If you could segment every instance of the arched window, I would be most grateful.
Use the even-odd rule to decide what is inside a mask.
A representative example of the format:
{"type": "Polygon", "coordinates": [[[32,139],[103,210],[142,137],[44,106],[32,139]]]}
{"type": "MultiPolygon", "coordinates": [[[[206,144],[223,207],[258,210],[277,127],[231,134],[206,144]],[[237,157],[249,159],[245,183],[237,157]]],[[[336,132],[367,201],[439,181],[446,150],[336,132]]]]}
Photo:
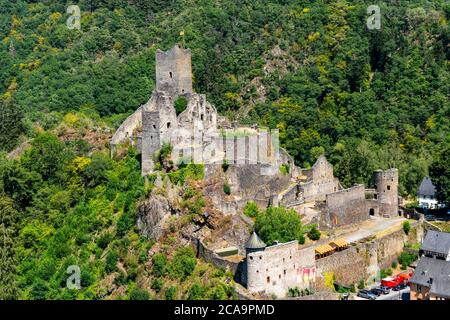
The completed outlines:
{"type": "Polygon", "coordinates": [[[172,80],[173,75],[172,72],[169,72],[169,75],[172,80]]]}

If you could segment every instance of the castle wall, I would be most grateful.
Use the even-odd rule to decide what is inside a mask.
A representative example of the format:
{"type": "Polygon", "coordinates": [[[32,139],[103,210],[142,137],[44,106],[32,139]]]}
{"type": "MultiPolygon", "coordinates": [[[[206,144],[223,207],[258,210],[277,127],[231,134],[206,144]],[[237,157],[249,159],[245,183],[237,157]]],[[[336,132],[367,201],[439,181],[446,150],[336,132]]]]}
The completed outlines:
{"type": "Polygon", "coordinates": [[[314,252],[312,248],[308,248],[299,250],[297,241],[285,243],[268,247],[261,251],[249,253],[246,260],[247,266],[247,288],[251,293],[262,292],[266,294],[274,294],[280,297],[285,297],[289,288],[297,287],[302,288],[310,287],[314,282],[315,273],[314,262],[314,252]]]}
{"type": "Polygon", "coordinates": [[[318,201],[325,200],[325,196],[330,193],[335,192],[339,190],[339,183],[338,179],[334,177],[333,172],[333,166],[328,162],[324,156],[321,156],[310,170],[304,170],[303,173],[307,178],[309,182],[302,184],[302,191],[306,202],[307,201],[318,201]]]}
{"type": "Polygon", "coordinates": [[[335,277],[336,281],[347,285],[356,284],[361,280],[367,281],[377,276],[380,269],[387,269],[404,249],[404,242],[409,239],[401,229],[387,235],[368,242],[359,243],[347,249],[317,260],[316,261],[317,274],[316,281],[317,291],[325,287],[325,277],[326,273],[332,273],[335,277]]]}
{"type": "Polygon", "coordinates": [[[332,193],[326,195],[326,203],[328,218],[327,224],[334,227],[343,225],[356,223],[368,219],[369,215],[366,207],[365,190],[364,185],[358,185],[353,187],[332,193]]]}
{"type": "MultiPolygon", "coordinates": [[[[142,126],[142,105],[131,115],[122,123],[113,136],[110,141],[111,155],[113,155],[115,151],[115,147],[120,144],[126,141],[131,141],[129,142],[134,143],[135,139],[133,134],[142,126]]],[[[137,149],[141,151],[141,146],[140,141],[138,141],[137,149]]]]}

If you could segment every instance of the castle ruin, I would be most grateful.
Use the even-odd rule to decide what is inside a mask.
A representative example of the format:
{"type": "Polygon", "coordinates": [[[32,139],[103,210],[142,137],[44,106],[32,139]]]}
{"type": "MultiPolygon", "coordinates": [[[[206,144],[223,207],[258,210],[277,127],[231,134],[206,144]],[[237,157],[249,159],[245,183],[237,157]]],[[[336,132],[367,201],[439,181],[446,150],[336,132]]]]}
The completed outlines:
{"type": "MultiPolygon", "coordinates": [[[[295,166],[294,160],[279,144],[277,134],[263,128],[231,126],[228,120],[218,115],[216,108],[208,102],[205,95],[193,92],[192,84],[191,51],[176,45],[168,51],[156,50],[156,87],[147,103],[141,106],[123,122],[110,141],[112,156],[121,145],[134,145],[141,154],[142,175],[147,176],[155,171],[155,155],[166,142],[173,146],[172,158],[205,164],[205,180],[225,176],[231,188],[231,196],[225,198],[213,190],[206,191],[216,209],[226,215],[240,214],[247,203],[253,201],[262,208],[270,206],[282,206],[295,209],[306,203],[314,203],[318,213],[312,221],[322,229],[331,229],[364,221],[372,216],[391,217],[398,215],[398,169],[378,170],[374,172],[375,189],[367,189],[363,184],[344,189],[333,173],[333,166],[321,155],[309,170],[295,166]],[[185,99],[186,109],[177,112],[175,105],[179,98],[185,99]],[[220,167],[225,161],[231,166],[225,174],[220,167]]],[[[254,234],[246,245],[245,272],[243,279],[249,291],[271,293],[284,296],[287,290],[294,287],[309,288],[315,281],[314,249],[309,248],[300,249],[296,241],[275,245],[268,247],[254,234]]]]}

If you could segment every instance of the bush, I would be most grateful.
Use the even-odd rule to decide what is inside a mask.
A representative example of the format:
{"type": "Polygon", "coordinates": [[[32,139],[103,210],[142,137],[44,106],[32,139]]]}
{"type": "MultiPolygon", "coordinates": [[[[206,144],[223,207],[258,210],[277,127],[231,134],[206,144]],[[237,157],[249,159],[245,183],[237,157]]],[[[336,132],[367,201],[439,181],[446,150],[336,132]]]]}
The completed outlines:
{"type": "Polygon", "coordinates": [[[151,288],[157,292],[160,292],[161,288],[162,290],[163,284],[164,284],[162,279],[160,278],[156,278],[152,281],[151,286],[151,288]]]}
{"type": "Polygon", "coordinates": [[[130,300],[149,300],[150,298],[150,297],[149,293],[145,290],[139,288],[135,288],[131,291],[130,296],[130,300]]]}
{"type": "Polygon", "coordinates": [[[256,204],[252,201],[248,202],[244,210],[244,214],[249,217],[255,217],[259,214],[259,210],[256,204]]]}
{"type": "Polygon", "coordinates": [[[365,288],[365,281],[362,279],[361,279],[358,284],[358,289],[361,290],[365,288]]]}
{"type": "Polygon", "coordinates": [[[290,169],[289,165],[287,164],[282,164],[279,168],[281,174],[283,175],[287,175],[289,173],[290,169]]]}
{"type": "Polygon", "coordinates": [[[117,265],[118,255],[115,251],[111,251],[107,254],[106,259],[105,271],[108,273],[111,273],[117,271],[117,265]]]}
{"type": "Polygon", "coordinates": [[[411,226],[409,221],[405,221],[404,223],[403,221],[403,229],[406,235],[408,235],[411,229],[411,226]]]}
{"type": "Polygon", "coordinates": [[[396,260],[392,262],[391,267],[394,269],[396,269],[398,265],[398,263],[396,260]]]}
{"type": "Polygon", "coordinates": [[[108,245],[112,239],[114,237],[111,235],[112,234],[108,232],[103,234],[97,239],[97,246],[102,249],[105,249],[108,245]]]}
{"type": "Polygon", "coordinates": [[[166,300],[173,300],[175,299],[177,290],[176,287],[172,286],[168,288],[165,292],[165,296],[166,300]]]}
{"type": "Polygon", "coordinates": [[[174,103],[174,107],[176,111],[176,115],[178,116],[180,114],[184,111],[185,111],[188,103],[187,99],[184,97],[180,96],[180,97],[176,99],[174,103]]]}
{"type": "Polygon", "coordinates": [[[315,227],[317,226],[313,226],[310,230],[307,235],[311,240],[316,241],[320,239],[321,235],[320,231],[315,227]]]}
{"type": "Polygon", "coordinates": [[[229,183],[225,183],[223,187],[223,190],[226,195],[230,195],[231,193],[231,189],[229,185],[227,184],[229,183]]]}
{"type": "Polygon", "coordinates": [[[190,287],[188,291],[188,295],[187,299],[190,300],[202,300],[205,292],[205,288],[200,285],[196,283],[190,287]]]}
{"type": "Polygon", "coordinates": [[[227,160],[225,159],[224,159],[222,164],[222,168],[223,172],[226,172],[228,170],[229,166],[229,164],[227,160]]]}
{"type": "Polygon", "coordinates": [[[157,253],[152,256],[153,267],[152,265],[152,274],[158,277],[164,276],[166,273],[167,264],[167,260],[166,256],[162,253],[157,253]]]}
{"type": "Polygon", "coordinates": [[[399,255],[398,260],[398,261],[401,265],[402,270],[406,270],[409,265],[413,262],[417,260],[418,256],[417,255],[412,253],[403,252],[399,255]]]}
{"type": "Polygon", "coordinates": [[[190,275],[191,275],[195,268],[197,262],[194,251],[188,247],[186,248],[180,248],[175,252],[174,257],[169,266],[170,275],[174,278],[179,278],[184,279],[190,275]]]}

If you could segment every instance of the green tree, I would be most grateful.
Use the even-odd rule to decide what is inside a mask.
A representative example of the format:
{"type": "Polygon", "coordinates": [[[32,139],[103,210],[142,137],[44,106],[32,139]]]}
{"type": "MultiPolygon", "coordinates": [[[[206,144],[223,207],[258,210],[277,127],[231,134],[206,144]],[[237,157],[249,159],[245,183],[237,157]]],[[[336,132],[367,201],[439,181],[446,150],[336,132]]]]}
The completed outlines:
{"type": "Polygon", "coordinates": [[[150,295],[149,294],[146,290],[139,288],[133,288],[130,294],[130,300],[148,300],[150,299],[150,295]]]}
{"type": "Polygon", "coordinates": [[[170,274],[173,278],[179,278],[184,279],[193,273],[197,262],[194,251],[189,247],[181,248],[177,249],[171,262],[169,266],[170,274]]]}
{"type": "Polygon", "coordinates": [[[0,300],[10,300],[18,298],[18,289],[16,279],[16,263],[15,248],[17,227],[18,213],[14,207],[12,200],[3,195],[0,194],[0,244],[1,242],[0,251],[0,300]]]}
{"type": "Polygon", "coordinates": [[[255,224],[255,230],[264,242],[269,245],[273,244],[275,241],[286,242],[294,240],[298,240],[300,243],[304,242],[304,238],[301,221],[298,213],[294,210],[287,210],[282,207],[269,207],[265,212],[258,215],[255,224]]]}
{"type": "Polygon", "coordinates": [[[21,108],[9,100],[4,102],[0,97],[0,151],[2,150],[9,151],[17,145],[18,139],[20,135],[25,135],[26,133],[24,124],[23,119],[24,119],[24,115],[21,108]]]}
{"type": "Polygon", "coordinates": [[[152,264],[153,262],[152,270],[152,274],[158,277],[164,276],[166,274],[167,266],[167,260],[166,256],[162,253],[155,253],[152,257],[152,264]]]}
{"type": "Polygon", "coordinates": [[[450,205],[450,150],[450,146],[437,155],[430,168],[430,174],[432,181],[436,188],[436,195],[438,200],[450,205]]]}

